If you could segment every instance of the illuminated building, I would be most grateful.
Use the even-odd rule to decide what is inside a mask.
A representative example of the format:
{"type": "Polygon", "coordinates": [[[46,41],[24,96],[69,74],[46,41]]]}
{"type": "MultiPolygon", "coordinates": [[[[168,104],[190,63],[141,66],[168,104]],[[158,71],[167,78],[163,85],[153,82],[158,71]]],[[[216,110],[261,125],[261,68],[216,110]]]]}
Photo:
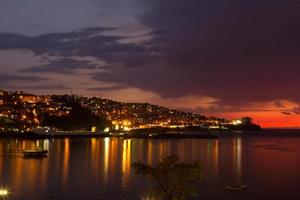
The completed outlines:
{"type": "Polygon", "coordinates": [[[230,122],[234,125],[241,125],[242,123],[243,122],[239,119],[235,119],[230,122]]]}

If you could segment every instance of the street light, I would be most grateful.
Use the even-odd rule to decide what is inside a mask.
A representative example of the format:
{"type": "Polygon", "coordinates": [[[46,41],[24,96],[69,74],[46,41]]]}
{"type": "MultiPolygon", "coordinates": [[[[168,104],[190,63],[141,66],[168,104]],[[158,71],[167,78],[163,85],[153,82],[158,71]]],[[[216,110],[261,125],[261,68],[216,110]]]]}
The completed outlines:
{"type": "Polygon", "coordinates": [[[1,196],[3,200],[9,195],[9,193],[8,189],[4,188],[0,188],[0,198],[1,196]]]}

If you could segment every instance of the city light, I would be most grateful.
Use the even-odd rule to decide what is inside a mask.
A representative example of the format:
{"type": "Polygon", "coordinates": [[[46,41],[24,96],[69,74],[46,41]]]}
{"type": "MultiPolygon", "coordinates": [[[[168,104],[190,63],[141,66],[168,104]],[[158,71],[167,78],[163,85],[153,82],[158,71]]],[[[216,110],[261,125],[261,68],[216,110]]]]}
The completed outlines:
{"type": "Polygon", "coordinates": [[[0,188],[0,197],[4,198],[3,199],[9,195],[9,193],[8,189],[4,188],[0,188]]]}
{"type": "Polygon", "coordinates": [[[238,125],[242,124],[242,121],[239,119],[234,119],[236,120],[232,120],[232,124],[234,125],[238,125]]]}
{"type": "Polygon", "coordinates": [[[97,127],[93,126],[91,129],[91,132],[94,133],[97,131],[97,127]]]}
{"type": "Polygon", "coordinates": [[[108,128],[107,126],[104,130],[105,133],[108,133],[110,130],[109,126],[108,128]]]}
{"type": "Polygon", "coordinates": [[[122,130],[126,131],[130,131],[130,128],[126,126],[122,128],[124,129],[122,130]]]}
{"type": "MultiPolygon", "coordinates": [[[[3,92],[0,98],[0,104],[1,106],[0,115],[2,122],[0,126],[0,132],[7,132],[11,131],[24,132],[28,132],[34,130],[38,127],[46,128],[47,119],[53,122],[53,128],[59,130],[56,126],[59,120],[54,119],[65,119],[63,117],[69,118],[72,114],[72,107],[67,102],[71,101],[80,102],[80,106],[84,109],[90,110],[94,117],[100,117],[111,123],[102,132],[106,133],[113,132],[127,132],[142,131],[138,129],[151,129],[160,131],[163,130],[174,129],[171,131],[184,130],[201,130],[205,129],[224,130],[251,128],[259,127],[252,124],[251,118],[247,117],[237,119],[229,120],[212,117],[208,117],[198,114],[178,111],[150,104],[138,103],[133,104],[129,103],[124,103],[98,98],[94,98],[67,96],[44,96],[32,95],[22,92],[3,92]],[[22,129],[17,125],[23,125],[22,129]]],[[[95,133],[100,133],[98,125],[92,128],[89,126],[84,128],[95,133]]],[[[49,130],[45,130],[46,134],[49,134],[49,130]]]]}

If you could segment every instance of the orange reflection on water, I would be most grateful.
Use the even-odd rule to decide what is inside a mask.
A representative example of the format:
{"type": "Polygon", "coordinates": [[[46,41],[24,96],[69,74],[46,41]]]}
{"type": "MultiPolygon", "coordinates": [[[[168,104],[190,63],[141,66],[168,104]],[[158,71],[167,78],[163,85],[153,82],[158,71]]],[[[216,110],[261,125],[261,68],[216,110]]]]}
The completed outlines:
{"type": "Polygon", "coordinates": [[[65,186],[68,179],[69,162],[70,154],[70,148],[69,143],[70,143],[69,139],[65,138],[67,139],[64,139],[64,148],[63,163],[62,178],[63,186],[65,186]]]}
{"type": "Polygon", "coordinates": [[[98,177],[99,173],[99,165],[100,159],[99,161],[100,155],[99,141],[95,138],[92,138],[91,141],[91,166],[92,170],[95,174],[96,177],[98,177]]]}
{"type": "Polygon", "coordinates": [[[242,140],[240,137],[236,139],[236,152],[237,150],[236,157],[237,179],[238,183],[241,183],[242,181],[242,140]]]}
{"type": "Polygon", "coordinates": [[[159,145],[159,157],[161,158],[165,157],[165,156],[170,154],[170,141],[162,141],[159,145]]]}
{"type": "Polygon", "coordinates": [[[214,167],[216,176],[219,172],[219,140],[214,140],[213,145],[213,166],[216,166],[214,167]]]}
{"type": "Polygon", "coordinates": [[[22,155],[18,153],[20,150],[27,149],[34,149],[40,147],[44,147],[48,145],[48,140],[38,140],[36,141],[24,140],[20,142],[19,141],[9,140],[9,144],[14,149],[11,149],[12,152],[16,151],[17,153],[11,155],[16,158],[14,161],[13,170],[11,170],[9,176],[14,183],[13,188],[17,190],[24,188],[28,191],[34,191],[37,186],[42,192],[45,189],[48,177],[48,168],[49,166],[48,159],[24,159],[22,155]],[[22,184],[22,182],[26,182],[26,185],[22,184]]]}
{"type": "Polygon", "coordinates": [[[282,190],[287,194],[291,191],[296,191],[300,178],[297,172],[300,165],[300,159],[299,138],[248,137],[244,136],[240,138],[234,137],[224,137],[214,140],[200,140],[196,139],[180,140],[145,140],[137,139],[125,140],[121,138],[75,139],[56,139],[50,142],[50,153],[48,157],[43,159],[24,159],[21,153],[17,154],[6,153],[15,149],[19,150],[33,148],[37,145],[47,147],[49,141],[45,140],[36,141],[28,140],[14,140],[10,139],[0,140],[0,148],[1,152],[0,161],[0,180],[2,185],[8,183],[8,186],[17,199],[46,199],[47,195],[53,192],[60,196],[67,192],[69,196],[83,193],[88,196],[92,192],[96,198],[100,189],[114,188],[113,192],[119,192],[117,188],[124,186],[134,186],[138,190],[143,187],[135,184],[138,180],[135,173],[131,173],[131,163],[135,161],[156,164],[161,156],[166,156],[170,153],[176,154],[181,153],[181,161],[188,162],[199,161],[203,168],[207,180],[203,183],[207,189],[208,196],[217,191],[223,190],[224,184],[246,184],[250,187],[244,192],[252,195],[252,188],[270,189],[270,193],[282,190]],[[57,186],[62,189],[57,191],[57,186]],[[75,192],[73,188],[79,188],[75,192]]]}
{"type": "Polygon", "coordinates": [[[24,140],[22,143],[22,149],[25,150],[26,149],[26,145],[24,140]]]}
{"type": "MultiPolygon", "coordinates": [[[[42,162],[40,174],[40,186],[41,188],[45,188],[46,186],[46,184],[48,177],[49,160],[47,159],[43,159],[42,162]]],[[[41,141],[41,145],[42,145],[44,150],[49,150],[49,140],[47,139],[41,141]]]]}
{"type": "Polygon", "coordinates": [[[123,140],[123,144],[122,159],[122,185],[124,186],[128,183],[130,175],[131,163],[131,140],[123,140]]]}
{"type": "Polygon", "coordinates": [[[153,149],[153,147],[152,140],[149,140],[148,145],[148,149],[147,160],[148,164],[152,164],[153,149]]]}
{"type": "Polygon", "coordinates": [[[104,178],[106,182],[108,180],[108,176],[109,170],[108,172],[109,164],[109,158],[110,150],[109,152],[110,147],[109,149],[110,143],[110,138],[108,137],[107,136],[104,140],[104,178]]]}
{"type": "MultiPolygon", "coordinates": [[[[14,187],[17,189],[21,188],[22,186],[21,180],[25,178],[23,176],[22,178],[24,171],[23,169],[24,165],[24,161],[20,159],[16,159],[15,164],[14,172],[13,170],[11,173],[14,173],[9,175],[11,176],[10,177],[14,178],[13,179],[14,184],[15,182],[14,187]]],[[[25,141],[23,141],[23,145],[25,145],[25,141]]]]}
{"type": "Polygon", "coordinates": [[[97,141],[96,138],[92,138],[91,141],[91,153],[94,154],[96,150],[97,141]]]}
{"type": "Polygon", "coordinates": [[[236,177],[235,181],[236,181],[237,184],[241,184],[242,180],[242,140],[239,136],[239,138],[234,138],[232,141],[232,148],[233,170],[234,177],[236,177]]]}
{"type": "Polygon", "coordinates": [[[110,140],[110,148],[109,152],[110,150],[109,160],[110,164],[109,165],[110,175],[114,180],[116,172],[115,174],[117,168],[115,167],[119,164],[117,164],[118,154],[119,156],[118,147],[120,142],[121,141],[115,138],[110,140]]]}

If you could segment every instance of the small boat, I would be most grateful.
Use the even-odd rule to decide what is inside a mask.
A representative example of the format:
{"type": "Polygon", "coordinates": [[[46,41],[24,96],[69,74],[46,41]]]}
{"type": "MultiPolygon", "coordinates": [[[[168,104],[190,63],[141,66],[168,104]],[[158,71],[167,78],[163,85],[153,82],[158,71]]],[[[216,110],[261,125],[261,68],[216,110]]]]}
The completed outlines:
{"type": "Polygon", "coordinates": [[[40,157],[47,157],[48,151],[46,150],[39,149],[36,149],[32,150],[24,150],[23,153],[24,157],[28,158],[31,157],[39,158],[40,157]]]}
{"type": "Polygon", "coordinates": [[[232,191],[241,191],[246,189],[248,187],[245,185],[226,185],[224,186],[225,190],[232,191]]]}

